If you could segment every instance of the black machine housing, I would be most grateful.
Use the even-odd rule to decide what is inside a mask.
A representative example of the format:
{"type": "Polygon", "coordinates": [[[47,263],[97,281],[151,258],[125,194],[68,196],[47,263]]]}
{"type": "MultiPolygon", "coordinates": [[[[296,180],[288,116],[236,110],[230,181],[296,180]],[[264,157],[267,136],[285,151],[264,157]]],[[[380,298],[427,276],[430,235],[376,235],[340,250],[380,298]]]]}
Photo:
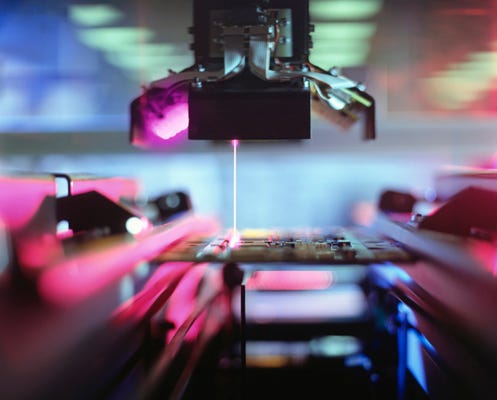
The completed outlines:
{"type": "MultiPolygon", "coordinates": [[[[268,82],[255,77],[246,67],[245,71],[233,78],[219,83],[208,83],[198,87],[193,84],[189,90],[189,139],[211,139],[215,140],[230,139],[250,140],[271,139],[310,139],[311,109],[311,99],[309,87],[305,87],[302,77],[288,82],[268,82]]],[[[308,0],[269,0],[256,2],[249,0],[194,0],[194,9],[193,46],[196,64],[211,68],[222,67],[224,61],[221,44],[216,46],[216,31],[220,24],[232,26],[252,26],[271,23],[268,18],[279,18],[280,11],[284,10],[286,15],[293,15],[292,21],[282,20],[278,23],[291,26],[291,38],[282,38],[281,42],[288,41],[291,45],[282,57],[278,57],[281,62],[306,63],[310,46],[310,32],[308,0]]]]}

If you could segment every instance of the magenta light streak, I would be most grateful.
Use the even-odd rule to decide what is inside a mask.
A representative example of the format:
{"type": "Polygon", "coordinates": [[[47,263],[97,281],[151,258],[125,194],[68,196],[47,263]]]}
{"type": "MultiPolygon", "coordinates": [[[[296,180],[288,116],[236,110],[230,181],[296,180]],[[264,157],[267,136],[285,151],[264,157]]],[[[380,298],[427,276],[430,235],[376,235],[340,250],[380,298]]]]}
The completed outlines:
{"type": "Polygon", "coordinates": [[[171,262],[161,265],[147,282],[143,289],[119,307],[113,315],[113,322],[118,323],[137,322],[151,316],[150,313],[155,312],[157,306],[167,301],[181,280],[189,270],[196,267],[196,263],[184,262],[171,262]]]}
{"type": "Polygon", "coordinates": [[[212,234],[219,229],[217,221],[197,216],[186,216],[186,217],[146,231],[138,235],[134,236],[133,240],[121,240],[117,244],[101,248],[92,248],[88,252],[62,260],[43,271],[38,282],[41,296],[47,300],[60,305],[72,305],[99,291],[134,269],[136,265],[144,260],[150,260],[178,241],[190,235],[199,234],[212,234]]]}
{"type": "Polygon", "coordinates": [[[178,103],[176,104],[167,106],[163,113],[163,118],[154,117],[150,117],[148,124],[148,128],[157,136],[165,140],[172,138],[189,127],[188,103],[178,103]]]}
{"type": "Polygon", "coordinates": [[[39,210],[44,201],[50,201],[55,208],[55,184],[53,179],[45,177],[2,177],[0,179],[0,215],[5,223],[11,230],[16,231],[25,228],[33,218],[39,210]]]}
{"type": "MultiPolygon", "coordinates": [[[[181,326],[185,322],[195,309],[196,305],[197,297],[201,283],[207,268],[207,264],[203,264],[186,272],[185,278],[181,280],[176,289],[173,296],[168,300],[168,306],[165,312],[165,320],[169,321],[173,323],[173,328],[166,333],[166,343],[170,342],[178,331],[181,326]]],[[[198,335],[199,325],[193,325],[186,335],[184,339],[193,339],[198,335]]]]}
{"type": "Polygon", "coordinates": [[[237,149],[239,142],[236,138],[231,141],[233,148],[233,228],[229,245],[232,247],[236,246],[238,244],[240,237],[237,228],[237,149]]]}

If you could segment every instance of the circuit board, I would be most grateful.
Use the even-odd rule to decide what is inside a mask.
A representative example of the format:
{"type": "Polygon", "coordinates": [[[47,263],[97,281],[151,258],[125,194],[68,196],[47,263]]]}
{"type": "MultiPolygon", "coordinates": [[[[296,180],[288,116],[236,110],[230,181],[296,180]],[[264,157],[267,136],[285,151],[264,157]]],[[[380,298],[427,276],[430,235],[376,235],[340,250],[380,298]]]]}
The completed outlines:
{"type": "Polygon", "coordinates": [[[235,241],[227,234],[214,237],[194,237],[178,243],[159,256],[158,261],[229,262],[250,263],[285,262],[315,264],[349,264],[354,263],[363,264],[388,261],[412,261],[412,256],[397,243],[389,239],[359,228],[346,228],[340,227],[323,230],[246,230],[239,232],[239,238],[235,241]]]}

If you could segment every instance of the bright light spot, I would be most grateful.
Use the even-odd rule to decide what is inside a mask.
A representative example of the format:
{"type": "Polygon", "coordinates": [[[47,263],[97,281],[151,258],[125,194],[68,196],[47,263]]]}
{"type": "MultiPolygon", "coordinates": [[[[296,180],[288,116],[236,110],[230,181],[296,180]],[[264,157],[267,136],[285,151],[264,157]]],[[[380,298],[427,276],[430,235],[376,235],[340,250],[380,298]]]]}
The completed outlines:
{"type": "Polygon", "coordinates": [[[64,176],[56,176],[54,179],[56,191],[56,197],[58,198],[68,196],[70,193],[70,184],[68,178],[64,176]]]}
{"type": "Polygon", "coordinates": [[[130,79],[140,81],[151,81],[163,78],[168,74],[168,70],[180,71],[191,65],[194,60],[186,45],[173,43],[149,43],[156,36],[152,30],[141,27],[101,27],[97,28],[79,30],[77,34],[81,42],[89,47],[102,51],[107,62],[124,70],[130,79]]]}
{"type": "Polygon", "coordinates": [[[320,356],[331,357],[342,357],[358,353],[362,349],[361,342],[357,338],[350,336],[336,336],[332,335],[312,340],[310,345],[313,354],[320,356]]]}
{"type": "Polygon", "coordinates": [[[424,79],[423,84],[429,97],[436,105],[444,108],[445,109],[461,109],[467,104],[477,99],[479,94],[485,89],[481,87],[481,82],[475,82],[475,86],[469,81],[465,80],[460,77],[441,76],[424,79]]]}
{"type": "Polygon", "coordinates": [[[335,66],[348,67],[365,65],[370,49],[370,39],[374,34],[377,26],[373,23],[355,22],[349,22],[329,23],[315,23],[314,44],[310,57],[311,62],[324,68],[335,66]]]}
{"type": "Polygon", "coordinates": [[[237,148],[240,142],[236,139],[233,139],[231,143],[233,148],[233,226],[232,237],[230,241],[230,247],[234,247],[238,243],[240,238],[237,229],[237,148]]]}
{"type": "Polygon", "coordinates": [[[188,104],[186,103],[179,103],[168,106],[163,112],[163,118],[152,118],[148,123],[149,129],[157,136],[166,140],[175,136],[188,128],[189,123],[188,104]]]}
{"type": "Polygon", "coordinates": [[[491,88],[493,80],[497,79],[497,52],[477,52],[469,55],[468,60],[464,62],[450,64],[446,70],[439,71],[432,76],[423,80],[422,84],[426,93],[432,102],[437,105],[446,109],[451,109],[455,110],[463,108],[470,103],[482,98],[485,93],[491,88]]]}
{"type": "Polygon", "coordinates": [[[230,237],[229,242],[229,247],[231,248],[235,248],[239,245],[241,240],[241,236],[239,232],[237,231],[231,231],[229,237],[230,237]]]}
{"type": "Polygon", "coordinates": [[[69,18],[77,24],[85,26],[101,26],[115,23],[124,17],[124,13],[113,6],[106,4],[90,4],[86,5],[73,5],[69,6],[69,18]]]}
{"type": "Polygon", "coordinates": [[[78,36],[82,43],[89,47],[107,51],[118,50],[123,46],[128,46],[131,44],[137,44],[151,40],[154,36],[154,32],[150,29],[138,27],[107,27],[103,28],[96,28],[81,30],[78,31],[78,36]]]}
{"type": "Polygon", "coordinates": [[[377,14],[382,9],[382,1],[374,0],[336,0],[334,1],[312,1],[309,5],[309,10],[311,18],[320,20],[339,19],[363,19],[370,18],[377,14]]]}
{"type": "Polygon", "coordinates": [[[132,217],[127,220],[125,225],[126,227],[127,232],[131,234],[137,234],[141,232],[145,229],[146,225],[146,223],[141,219],[137,217],[132,217]]]}
{"type": "Polygon", "coordinates": [[[321,40],[335,40],[339,41],[343,40],[362,39],[368,39],[372,37],[376,31],[377,28],[375,23],[363,22],[328,22],[324,23],[315,23],[315,30],[313,37],[316,44],[321,40]]]}
{"type": "Polygon", "coordinates": [[[59,237],[60,235],[64,236],[71,232],[69,224],[70,223],[66,220],[62,220],[57,223],[56,229],[56,233],[59,237]]]}
{"type": "Polygon", "coordinates": [[[472,53],[469,57],[470,60],[476,63],[480,70],[486,70],[491,73],[496,74],[495,67],[496,62],[497,64],[497,52],[478,52],[472,53]]]}

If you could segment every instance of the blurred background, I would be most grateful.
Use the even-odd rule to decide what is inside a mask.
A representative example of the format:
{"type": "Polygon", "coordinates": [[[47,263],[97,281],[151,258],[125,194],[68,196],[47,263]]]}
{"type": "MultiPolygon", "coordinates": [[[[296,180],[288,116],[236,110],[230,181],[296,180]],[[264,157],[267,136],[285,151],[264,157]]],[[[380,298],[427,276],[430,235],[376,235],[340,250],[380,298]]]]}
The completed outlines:
{"type": "MultiPolygon", "coordinates": [[[[344,75],[364,83],[368,91],[377,101],[377,140],[363,142],[361,122],[344,131],[317,115],[312,116],[312,140],[297,142],[265,143],[241,143],[238,152],[238,226],[243,227],[281,227],[326,226],[368,221],[368,211],[384,189],[408,190],[428,199],[434,194],[434,179],[439,172],[454,166],[492,166],[492,158],[497,146],[497,0],[310,0],[310,16],[315,26],[310,61],[323,68],[340,67],[344,75]]],[[[134,148],[129,143],[129,104],[150,81],[168,75],[168,69],[178,71],[193,64],[188,27],[192,26],[192,2],[187,0],[116,0],[112,1],[22,0],[2,0],[0,16],[0,173],[21,172],[89,173],[105,176],[122,176],[135,178],[140,182],[144,198],[180,189],[190,194],[194,209],[203,214],[217,215],[226,227],[232,223],[233,176],[232,149],[229,143],[179,141],[169,148],[153,151],[134,148]]]]}

